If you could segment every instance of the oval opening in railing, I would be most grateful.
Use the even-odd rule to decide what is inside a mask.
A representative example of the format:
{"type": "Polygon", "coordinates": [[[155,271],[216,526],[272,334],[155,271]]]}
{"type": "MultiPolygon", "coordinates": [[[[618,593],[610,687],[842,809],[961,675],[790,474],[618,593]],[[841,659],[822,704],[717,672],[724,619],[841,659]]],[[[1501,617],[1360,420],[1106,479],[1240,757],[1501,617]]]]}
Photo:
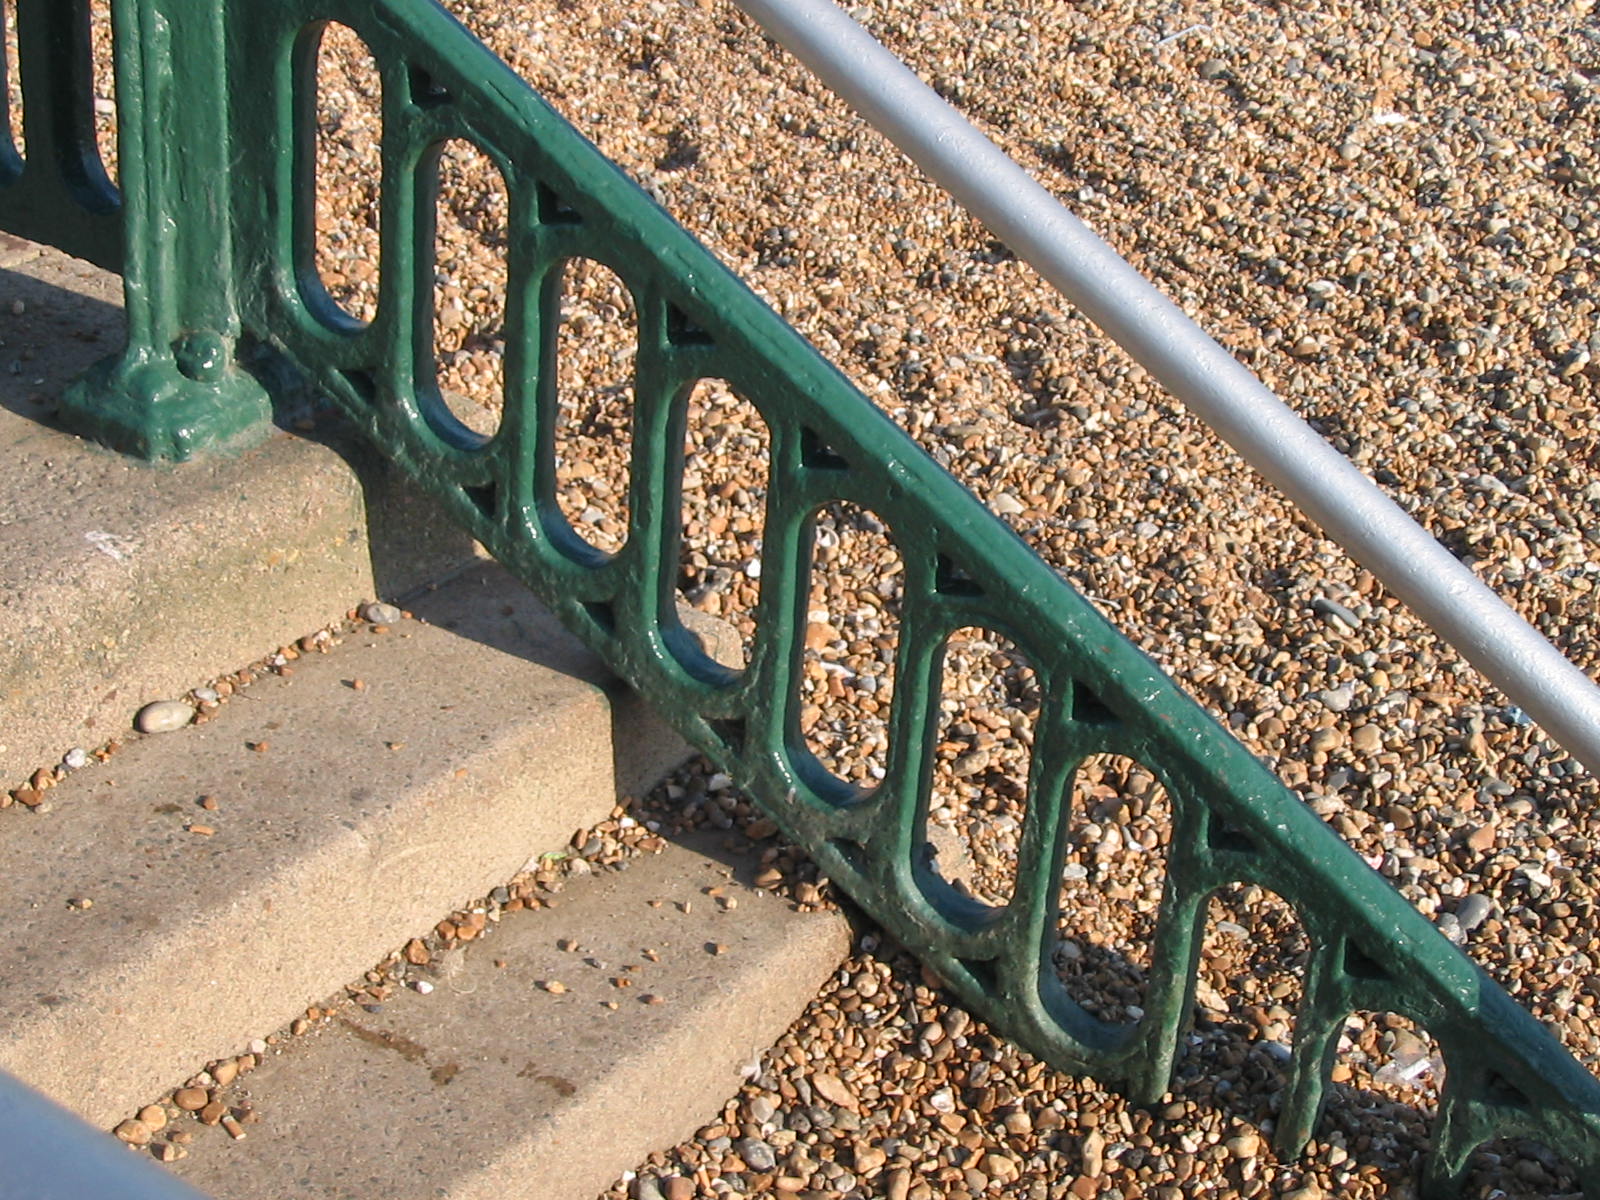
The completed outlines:
{"type": "Polygon", "coordinates": [[[1253,884],[1235,884],[1221,889],[1209,899],[1196,984],[1193,1026],[1181,1049],[1172,1084],[1175,1093],[1212,1103],[1259,1127],[1276,1115],[1284,1098],[1295,1023],[1302,998],[1310,942],[1294,909],[1276,893],[1253,884]]]}
{"type": "Polygon", "coordinates": [[[940,713],[925,834],[935,871],[950,885],[990,906],[1009,904],[1016,884],[1019,842],[1026,806],[1032,742],[1043,701],[1033,666],[1010,640],[985,628],[968,627],[957,630],[945,641],[941,670],[940,713]]]}
{"type": "Polygon", "coordinates": [[[682,535],[678,589],[685,604],[734,626],[740,640],[740,667],[750,662],[756,630],[769,473],[770,431],[757,408],[721,379],[700,379],[688,396],[682,480],[682,535]]]}
{"type": "Polygon", "coordinates": [[[636,306],[630,289],[612,269],[587,258],[573,258],[564,265],[560,289],[559,325],[555,340],[555,494],[560,511],[575,533],[594,548],[611,554],[623,547],[628,535],[628,500],[638,328],[636,306]]]}
{"type": "Polygon", "coordinates": [[[498,429],[505,400],[505,300],[510,282],[507,263],[508,193],[502,173],[481,149],[463,140],[451,140],[439,148],[436,169],[435,227],[432,302],[432,362],[439,401],[453,420],[480,437],[492,437],[498,429]]]}
{"type": "Polygon", "coordinates": [[[1340,1037],[1327,1104],[1322,1121],[1314,1135],[1325,1159],[1333,1146],[1343,1148],[1344,1157],[1333,1165],[1335,1182],[1364,1172],[1381,1174],[1394,1183],[1414,1178],[1430,1145],[1430,1137],[1444,1083],[1445,1065],[1439,1045],[1426,1029],[1398,1013],[1362,1011],[1350,1013],[1340,1037]]]}
{"type": "Polygon", "coordinates": [[[1147,767],[1124,755],[1100,754],[1087,756],[1075,771],[1068,813],[1061,877],[1057,943],[1051,955],[1055,969],[1068,994],[1091,1015],[1111,1023],[1133,1023],[1143,1018],[1155,930],[1162,900],[1173,811],[1167,790],[1147,767]]]}
{"type": "Polygon", "coordinates": [[[363,324],[374,320],[379,298],[382,87],[376,61],[363,40],[348,26],[331,22],[322,29],[316,60],[314,191],[312,197],[312,266],[324,292],[346,315],[363,324]]]}
{"type": "Polygon", "coordinates": [[[109,0],[92,0],[88,5],[92,61],[92,94],[89,99],[96,147],[101,166],[108,181],[115,187],[119,181],[119,154],[117,138],[117,110],[112,48],[112,30],[109,0]]]}
{"type": "Polygon", "coordinates": [[[0,0],[0,19],[3,23],[7,134],[12,148],[20,159],[25,159],[26,153],[22,96],[19,67],[17,31],[17,0],[0,0]]]}
{"type": "Polygon", "coordinates": [[[1535,1140],[1520,1138],[1501,1138],[1484,1144],[1473,1154],[1462,1194],[1467,1197],[1494,1197],[1498,1200],[1583,1200],[1586,1194],[1569,1162],[1548,1146],[1535,1140]]]}
{"type": "Polygon", "coordinates": [[[809,752],[834,777],[863,788],[872,788],[886,775],[889,749],[889,721],[902,613],[903,560],[884,523],[873,512],[839,500],[823,506],[813,518],[810,585],[800,678],[800,726],[809,752]]]}

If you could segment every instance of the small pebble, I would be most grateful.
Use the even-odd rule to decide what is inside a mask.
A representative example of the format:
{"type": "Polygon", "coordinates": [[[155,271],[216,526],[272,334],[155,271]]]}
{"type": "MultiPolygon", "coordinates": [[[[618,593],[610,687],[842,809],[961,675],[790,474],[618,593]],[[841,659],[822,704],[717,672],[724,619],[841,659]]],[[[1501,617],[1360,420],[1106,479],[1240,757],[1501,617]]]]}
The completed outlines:
{"type": "Polygon", "coordinates": [[[173,1103],[180,1109],[191,1112],[201,1111],[211,1101],[211,1097],[206,1089],[197,1087],[189,1087],[178,1090],[173,1096],[173,1103]]]}
{"type": "Polygon", "coordinates": [[[1253,1133],[1245,1133],[1229,1138],[1225,1144],[1228,1151],[1234,1158],[1242,1161],[1256,1158],[1260,1148],[1260,1137],[1253,1133]]]}
{"type": "Polygon", "coordinates": [[[380,601],[367,603],[361,610],[361,617],[368,622],[375,625],[394,625],[401,621],[404,613],[396,606],[380,601]]]}
{"type": "Polygon", "coordinates": [[[183,728],[192,722],[195,712],[194,708],[186,702],[176,700],[154,701],[140,709],[134,718],[134,726],[140,733],[151,734],[170,732],[183,728]]]}
{"type": "Polygon", "coordinates": [[[1335,619],[1352,632],[1362,624],[1361,619],[1348,607],[1323,595],[1318,595],[1311,601],[1311,606],[1314,611],[1330,619],[1335,619]]]}
{"type": "Polygon", "coordinates": [[[744,1138],[737,1143],[737,1151],[751,1169],[761,1172],[769,1172],[775,1169],[777,1162],[772,1148],[765,1142],[757,1138],[744,1138]]]}
{"type": "Polygon", "coordinates": [[[1102,1175],[1104,1168],[1104,1154],[1106,1146],[1106,1139],[1099,1129],[1091,1129],[1084,1137],[1080,1147],[1083,1175],[1097,1179],[1102,1175]]]}
{"type": "Polygon", "coordinates": [[[1474,892],[1463,897],[1457,907],[1454,916],[1461,929],[1466,932],[1471,932],[1480,926],[1492,913],[1495,907],[1493,901],[1481,893],[1474,892]]]}
{"type": "Polygon", "coordinates": [[[1324,707],[1333,712],[1340,713],[1348,711],[1354,700],[1355,689],[1353,684],[1347,683],[1337,688],[1324,690],[1318,695],[1324,707]]]}
{"type": "Polygon", "coordinates": [[[997,513],[1003,516],[1014,516],[1019,515],[1025,511],[1025,506],[1014,496],[1009,493],[1001,493],[990,500],[990,507],[997,513]]]}
{"type": "Polygon", "coordinates": [[[140,1146],[148,1145],[152,1139],[153,1132],[150,1126],[137,1119],[130,1119],[122,1122],[116,1126],[113,1132],[118,1138],[129,1145],[140,1146]]]}

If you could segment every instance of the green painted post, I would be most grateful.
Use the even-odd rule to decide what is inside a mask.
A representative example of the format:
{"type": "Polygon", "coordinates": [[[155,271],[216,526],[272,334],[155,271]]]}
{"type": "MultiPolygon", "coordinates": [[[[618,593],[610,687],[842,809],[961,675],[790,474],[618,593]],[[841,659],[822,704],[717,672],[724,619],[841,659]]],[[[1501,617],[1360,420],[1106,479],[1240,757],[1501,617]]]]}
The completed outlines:
{"type": "Polygon", "coordinates": [[[19,154],[7,111],[5,137],[0,140],[0,227],[31,240],[45,242],[111,270],[121,270],[122,231],[118,193],[106,176],[95,139],[93,75],[88,4],[51,0],[18,0],[16,11],[18,62],[6,64],[20,86],[25,100],[24,131],[29,152],[26,160],[19,154]]]}
{"type": "Polygon", "coordinates": [[[227,6],[180,0],[123,0],[112,6],[117,65],[121,184],[126,238],[124,269],[127,344],[121,355],[100,363],[65,395],[60,415],[68,426],[117,450],[147,458],[186,459],[199,449],[238,444],[265,433],[271,409],[265,389],[237,362],[239,325],[232,221],[231,152],[226,46],[227,6]]]}

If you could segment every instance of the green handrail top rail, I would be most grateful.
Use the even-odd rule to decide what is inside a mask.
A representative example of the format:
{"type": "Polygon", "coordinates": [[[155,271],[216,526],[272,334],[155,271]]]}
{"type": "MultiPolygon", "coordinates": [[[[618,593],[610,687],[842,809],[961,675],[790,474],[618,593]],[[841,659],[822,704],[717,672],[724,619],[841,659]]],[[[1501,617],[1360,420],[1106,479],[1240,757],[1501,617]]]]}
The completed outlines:
{"type": "MultiPolygon", "coordinates": [[[[1497,1136],[1530,1135],[1562,1152],[1600,1195],[1600,1083],[1079,594],[507,67],[432,0],[124,0],[115,7],[129,346],[70,393],[63,415],[86,434],[145,457],[176,458],[255,434],[271,406],[243,354],[269,354],[311,383],[741,786],[882,926],[932,966],[966,1004],[1035,1055],[1153,1102],[1165,1092],[1193,1004],[1207,899],[1235,881],[1269,887],[1296,909],[1313,944],[1276,1138],[1282,1153],[1299,1153],[1319,1118],[1345,1018],[1354,1009],[1392,1010],[1427,1027],[1449,1067],[1424,1183],[1430,1196],[1456,1195],[1475,1147],[1497,1136]],[[1078,1005],[1055,973],[1061,872],[1075,771],[1100,754],[1124,755],[1148,768],[1172,799],[1173,830],[1143,1018],[1130,1026],[1103,1022],[1078,1005]],[[969,626],[1003,634],[1035,668],[1041,696],[1011,901],[987,905],[946,883],[925,856],[945,642],[969,626]],[[817,513],[845,501],[881,517],[905,564],[887,771],[870,790],[833,776],[800,734],[800,677],[817,513]],[[715,664],[679,622],[676,604],[689,392],[705,378],[723,379],[762,415],[771,443],[757,631],[748,666],[736,672],[715,664]],[[568,522],[557,502],[555,372],[562,272],[576,258],[604,263],[631,291],[638,324],[626,543],[613,555],[594,549],[568,522]],[[456,139],[482,150],[503,175],[508,197],[505,406],[497,432],[481,436],[455,418],[436,384],[432,339],[434,217],[440,147],[456,139]],[[315,62],[326,23],[349,25],[373,52],[382,81],[379,298],[371,323],[356,322],[329,298],[314,267],[315,62]]],[[[0,221],[82,253],[77,214],[55,227],[22,173],[0,174],[0,221]]],[[[44,22],[42,0],[23,0],[24,21],[44,22]]],[[[37,36],[23,41],[25,80],[29,53],[53,53],[37,36]]]]}

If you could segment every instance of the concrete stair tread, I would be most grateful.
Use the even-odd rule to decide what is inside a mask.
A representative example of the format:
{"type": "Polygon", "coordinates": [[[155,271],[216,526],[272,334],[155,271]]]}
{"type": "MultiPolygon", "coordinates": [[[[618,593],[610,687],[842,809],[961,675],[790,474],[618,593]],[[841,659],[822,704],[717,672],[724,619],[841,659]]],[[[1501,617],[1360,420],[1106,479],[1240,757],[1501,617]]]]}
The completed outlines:
{"type": "Polygon", "coordinates": [[[36,817],[17,806],[0,816],[8,869],[0,878],[9,936],[0,947],[0,1065],[100,1126],[330,994],[455,907],[506,881],[535,853],[561,846],[575,829],[603,820],[614,806],[613,719],[630,755],[661,773],[683,757],[682,745],[628,696],[615,713],[599,667],[523,589],[496,568],[484,565],[416,602],[432,623],[404,621],[383,635],[366,631],[328,652],[301,656],[288,678],[266,677],[202,725],[136,740],[103,764],[76,772],[48,794],[53,811],[36,817]],[[207,793],[220,801],[215,813],[197,807],[207,793]]]}
{"type": "Polygon", "coordinates": [[[29,247],[25,254],[0,255],[9,302],[23,311],[6,315],[5,343],[26,357],[15,372],[0,371],[0,447],[8,469],[0,477],[0,786],[13,786],[75,745],[91,749],[127,731],[127,718],[140,703],[172,694],[241,665],[337,618],[358,599],[405,594],[474,560],[472,540],[332,425],[305,433],[272,432],[258,445],[233,457],[211,456],[179,466],[154,466],[109,453],[50,426],[51,398],[121,342],[121,280],[47,247],[29,247]]]}
{"type": "Polygon", "coordinates": [[[589,1200],[625,1170],[704,1123],[737,1088],[741,1071],[796,1018],[849,948],[847,928],[839,913],[805,913],[749,884],[754,862],[722,855],[713,839],[699,839],[568,884],[555,908],[508,913],[490,933],[411,973],[437,984],[429,995],[401,989],[374,1014],[354,1007],[285,1046],[234,1088],[262,1117],[235,1143],[220,1128],[200,1129],[191,1156],[173,1165],[180,1177],[221,1200],[415,1198],[589,1200]],[[703,893],[720,886],[738,903],[729,909],[703,893]]]}
{"type": "MultiPolygon", "coordinates": [[[[45,247],[0,248],[14,303],[7,340],[27,348],[22,372],[0,373],[0,440],[10,463],[0,497],[0,787],[14,787],[73,747],[127,741],[108,762],[75,772],[47,794],[49,812],[0,811],[1,893],[10,935],[0,947],[0,1066],[103,1129],[357,980],[389,952],[609,813],[619,794],[640,794],[688,749],[427,501],[337,427],[281,429],[238,455],[154,468],[103,452],[52,427],[50,398],[120,341],[119,281],[45,247]],[[419,618],[298,660],[287,678],[264,678],[196,728],[141,739],[129,724],[141,703],[174,697],[336,620],[361,599],[407,595],[419,618]]],[[[679,847],[584,882],[559,909],[509,914],[483,946],[511,964],[499,971],[473,942],[430,997],[409,992],[288,1046],[243,1080],[268,1118],[240,1141],[179,1164],[216,1195],[372,1195],[371,1177],[395,1195],[590,1197],[623,1170],[705,1122],[738,1084],[738,1071],[794,1019],[847,948],[842,918],[801,914],[746,888],[735,912],[706,902],[699,887],[727,881],[716,857],[679,847]],[[664,1004],[628,1003],[606,1011],[573,971],[561,996],[531,987],[558,936],[627,962],[630,941],[654,929],[662,961],[640,963],[664,1004]],[[698,898],[691,915],[669,903],[653,911],[626,889],[650,885],[660,898],[698,898]]],[[[716,658],[737,654],[731,630],[688,619],[716,658]]],[[[49,1195],[79,1195],[63,1170],[49,1195]]],[[[17,1128],[44,1109],[8,1109],[17,1128]]]]}

